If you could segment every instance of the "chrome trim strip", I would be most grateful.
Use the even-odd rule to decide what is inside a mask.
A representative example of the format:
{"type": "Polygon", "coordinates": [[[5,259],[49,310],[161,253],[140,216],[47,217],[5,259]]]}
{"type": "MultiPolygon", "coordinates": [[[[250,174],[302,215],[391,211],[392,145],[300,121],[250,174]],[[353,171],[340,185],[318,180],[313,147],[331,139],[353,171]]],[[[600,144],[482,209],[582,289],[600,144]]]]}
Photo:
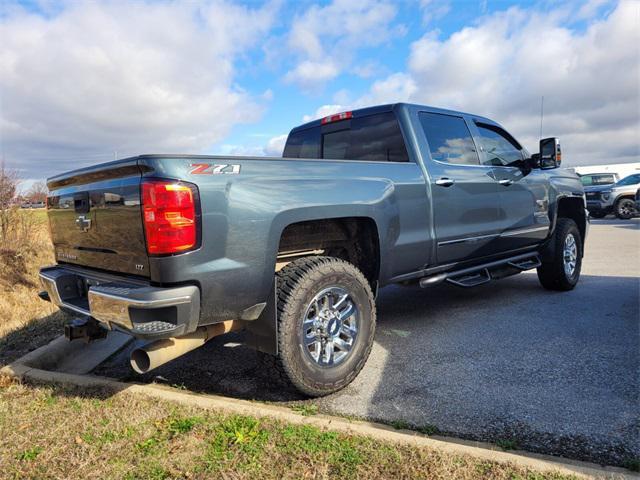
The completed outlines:
{"type": "Polygon", "coordinates": [[[111,294],[108,294],[104,292],[96,291],[89,289],[88,295],[90,306],[91,304],[91,298],[97,296],[118,302],[126,303],[129,306],[144,308],[170,306],[181,304],[190,303],[192,297],[188,296],[173,297],[168,299],[148,300],[138,300],[111,294]]]}
{"type": "Polygon", "coordinates": [[[507,237],[520,235],[542,231],[548,231],[551,226],[543,226],[541,227],[534,227],[532,228],[528,227],[519,229],[509,230],[501,233],[500,237],[507,237]]]}
{"type": "Polygon", "coordinates": [[[486,235],[470,237],[459,239],[450,240],[448,241],[438,242],[438,247],[443,246],[461,243],[479,241],[483,239],[491,238],[500,236],[497,234],[489,234],[491,235],[486,235]]]}
{"type": "Polygon", "coordinates": [[[547,232],[551,226],[542,226],[540,227],[527,227],[519,229],[510,230],[503,232],[499,234],[494,234],[470,237],[459,239],[450,240],[448,241],[438,242],[438,247],[443,246],[457,244],[462,243],[479,241],[485,239],[496,237],[505,237],[514,236],[546,230],[547,232]]]}

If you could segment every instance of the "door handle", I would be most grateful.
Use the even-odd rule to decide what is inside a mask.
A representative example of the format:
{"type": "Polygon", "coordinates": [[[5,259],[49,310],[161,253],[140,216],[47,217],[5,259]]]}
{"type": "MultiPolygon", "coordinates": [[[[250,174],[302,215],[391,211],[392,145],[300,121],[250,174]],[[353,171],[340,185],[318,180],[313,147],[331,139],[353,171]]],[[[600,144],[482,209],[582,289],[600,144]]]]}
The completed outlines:
{"type": "Polygon", "coordinates": [[[446,177],[441,177],[443,178],[438,179],[435,183],[440,186],[447,187],[452,186],[455,182],[454,180],[446,177]]]}
{"type": "Polygon", "coordinates": [[[499,184],[505,186],[509,186],[513,184],[513,180],[509,179],[503,179],[498,181],[499,184]]]}

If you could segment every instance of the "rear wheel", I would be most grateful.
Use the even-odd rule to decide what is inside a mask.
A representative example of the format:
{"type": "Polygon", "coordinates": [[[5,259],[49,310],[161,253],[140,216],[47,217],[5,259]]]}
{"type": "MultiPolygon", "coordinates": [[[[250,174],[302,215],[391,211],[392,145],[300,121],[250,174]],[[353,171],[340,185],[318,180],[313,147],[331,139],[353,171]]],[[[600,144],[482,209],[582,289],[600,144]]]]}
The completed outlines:
{"type": "Polygon", "coordinates": [[[303,393],[310,396],[323,396],[345,387],[357,376],[369,356],[375,331],[376,311],[373,294],[366,278],[354,265],[340,259],[329,257],[307,257],[290,263],[278,272],[278,356],[269,358],[280,373],[282,378],[303,393]]]}
{"type": "Polygon", "coordinates": [[[575,222],[568,218],[559,218],[556,227],[552,241],[554,244],[554,254],[552,258],[546,259],[537,270],[539,280],[543,287],[550,290],[568,291],[573,289],[576,285],[579,279],[581,269],[582,255],[582,244],[580,232],[575,222]]]}
{"type": "Polygon", "coordinates": [[[633,199],[629,198],[622,198],[617,202],[615,211],[616,215],[619,219],[629,219],[636,215],[635,203],[633,199]]]}

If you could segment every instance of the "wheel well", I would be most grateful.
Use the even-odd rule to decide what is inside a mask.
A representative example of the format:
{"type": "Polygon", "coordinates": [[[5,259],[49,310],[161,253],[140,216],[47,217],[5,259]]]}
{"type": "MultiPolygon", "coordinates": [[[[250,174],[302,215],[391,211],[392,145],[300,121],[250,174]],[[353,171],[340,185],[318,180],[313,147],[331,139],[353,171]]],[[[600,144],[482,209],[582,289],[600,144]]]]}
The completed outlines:
{"type": "Polygon", "coordinates": [[[620,196],[615,200],[615,204],[619,203],[620,201],[624,199],[628,199],[634,201],[635,201],[635,196],[632,194],[625,194],[620,196]]]}
{"type": "Polygon", "coordinates": [[[323,255],[336,257],[350,262],[362,271],[365,276],[372,284],[378,279],[379,269],[379,240],[377,227],[373,219],[366,217],[348,217],[342,218],[307,221],[292,224],[286,227],[282,233],[279,244],[277,256],[276,271],[288,263],[298,258],[313,255],[323,255]]]}
{"type": "Polygon", "coordinates": [[[582,198],[572,197],[568,198],[563,198],[559,200],[557,218],[571,218],[577,225],[581,235],[581,240],[584,245],[584,241],[586,232],[586,217],[584,211],[584,203],[582,198]]]}

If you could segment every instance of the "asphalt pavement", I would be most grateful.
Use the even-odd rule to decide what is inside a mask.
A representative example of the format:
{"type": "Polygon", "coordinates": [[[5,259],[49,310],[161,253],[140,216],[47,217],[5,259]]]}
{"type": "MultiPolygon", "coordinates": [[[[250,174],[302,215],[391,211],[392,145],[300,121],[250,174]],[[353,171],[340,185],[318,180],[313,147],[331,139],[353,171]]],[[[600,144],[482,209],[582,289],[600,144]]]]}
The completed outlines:
{"type": "Polygon", "coordinates": [[[378,329],[372,354],[361,374],[348,388],[322,399],[304,400],[294,391],[283,390],[257,359],[257,354],[242,345],[242,333],[213,340],[204,347],[141,377],[129,368],[126,350],[98,368],[95,373],[125,380],[164,382],[196,391],[272,402],[315,403],[321,411],[440,432],[447,436],[496,442],[502,445],[614,465],[640,458],[640,219],[628,221],[596,220],[591,223],[579,286],[571,292],[548,292],[539,285],[535,272],[529,272],[470,289],[441,285],[428,288],[391,286],[381,290],[378,299],[378,329]]]}

